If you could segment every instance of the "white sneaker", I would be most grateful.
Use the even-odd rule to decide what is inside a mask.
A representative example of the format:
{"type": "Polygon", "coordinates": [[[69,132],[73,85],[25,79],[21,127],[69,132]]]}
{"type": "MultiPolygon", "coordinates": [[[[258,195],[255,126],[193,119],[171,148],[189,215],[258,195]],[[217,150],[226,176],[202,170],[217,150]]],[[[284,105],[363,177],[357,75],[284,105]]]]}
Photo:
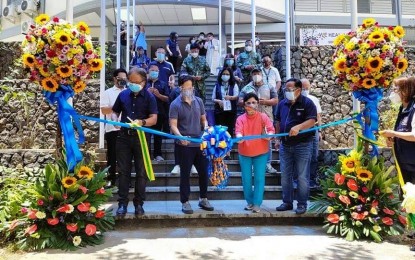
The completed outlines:
{"type": "Polygon", "coordinates": [[[164,158],[161,156],[156,156],[154,160],[160,162],[160,161],[164,161],[164,158]]]}
{"type": "Polygon", "coordinates": [[[173,174],[179,174],[180,172],[180,165],[175,165],[171,172],[173,174]]]}
{"type": "Polygon", "coordinates": [[[273,174],[277,173],[277,170],[272,167],[270,163],[267,163],[266,168],[266,172],[269,173],[273,174]]]}
{"type": "Polygon", "coordinates": [[[191,173],[195,174],[199,173],[198,172],[195,167],[196,166],[192,165],[191,172],[191,173]]]}

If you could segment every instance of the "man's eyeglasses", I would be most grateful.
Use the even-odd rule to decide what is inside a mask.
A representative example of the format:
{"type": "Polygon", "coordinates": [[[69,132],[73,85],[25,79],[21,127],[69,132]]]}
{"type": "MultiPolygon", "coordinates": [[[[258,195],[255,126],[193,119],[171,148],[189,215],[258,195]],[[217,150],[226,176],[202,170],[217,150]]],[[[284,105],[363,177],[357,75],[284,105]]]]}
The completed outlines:
{"type": "Polygon", "coordinates": [[[257,101],[253,101],[251,102],[245,102],[246,105],[255,105],[259,103],[257,101]]]}
{"type": "Polygon", "coordinates": [[[290,88],[284,88],[284,91],[287,92],[293,92],[297,89],[299,88],[288,89],[290,88]]]}

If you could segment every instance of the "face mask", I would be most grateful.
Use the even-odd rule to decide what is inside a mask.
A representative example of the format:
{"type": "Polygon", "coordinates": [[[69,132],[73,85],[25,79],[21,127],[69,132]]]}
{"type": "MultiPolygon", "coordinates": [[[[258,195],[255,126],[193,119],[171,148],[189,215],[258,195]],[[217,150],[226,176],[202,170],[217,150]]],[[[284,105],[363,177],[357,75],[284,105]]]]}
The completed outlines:
{"type": "Polygon", "coordinates": [[[247,113],[248,114],[252,115],[253,114],[257,111],[258,107],[257,103],[256,105],[250,104],[252,105],[246,105],[244,106],[245,110],[247,113]]]}
{"type": "Polygon", "coordinates": [[[309,94],[309,90],[302,90],[302,95],[307,97],[309,94]]]}
{"type": "Polygon", "coordinates": [[[262,76],[260,75],[254,75],[253,77],[253,81],[256,83],[260,82],[262,80],[262,76]]]}
{"type": "Polygon", "coordinates": [[[159,74],[159,72],[157,71],[150,71],[149,74],[150,78],[153,79],[157,79],[159,74]]]}
{"type": "Polygon", "coordinates": [[[226,64],[229,66],[233,66],[234,62],[234,60],[230,59],[228,60],[226,60],[226,64]]]}
{"type": "Polygon", "coordinates": [[[390,101],[395,104],[400,103],[401,103],[401,99],[398,93],[394,92],[391,92],[391,94],[389,96],[390,101]]]}
{"type": "Polygon", "coordinates": [[[252,50],[252,46],[246,46],[245,49],[247,52],[251,52],[252,50]]]}
{"type": "Polygon", "coordinates": [[[229,81],[230,77],[230,75],[222,75],[221,77],[222,81],[227,82],[229,81]]]}
{"type": "Polygon", "coordinates": [[[194,44],[196,41],[195,40],[191,40],[191,44],[194,44]]]}
{"type": "Polygon", "coordinates": [[[165,60],[165,54],[163,53],[157,53],[157,60],[160,61],[160,62],[165,60]]]}
{"type": "Polygon", "coordinates": [[[130,83],[128,85],[130,90],[135,93],[139,93],[137,92],[141,91],[142,87],[140,84],[130,83]]]}
{"type": "Polygon", "coordinates": [[[285,91],[285,96],[288,100],[292,101],[295,100],[295,95],[293,90],[293,92],[289,91],[287,91],[286,93],[285,91]]]}
{"type": "Polygon", "coordinates": [[[183,97],[188,98],[192,98],[194,94],[193,91],[194,90],[182,90],[181,93],[183,97]]]}
{"type": "Polygon", "coordinates": [[[193,58],[197,58],[199,54],[200,53],[191,53],[191,55],[193,58]]]}
{"type": "Polygon", "coordinates": [[[122,88],[124,88],[127,84],[128,83],[124,80],[118,80],[117,83],[118,81],[118,86],[122,88]]]}
{"type": "Polygon", "coordinates": [[[202,34],[200,37],[199,35],[199,40],[203,40],[204,38],[204,36],[202,34]]]}

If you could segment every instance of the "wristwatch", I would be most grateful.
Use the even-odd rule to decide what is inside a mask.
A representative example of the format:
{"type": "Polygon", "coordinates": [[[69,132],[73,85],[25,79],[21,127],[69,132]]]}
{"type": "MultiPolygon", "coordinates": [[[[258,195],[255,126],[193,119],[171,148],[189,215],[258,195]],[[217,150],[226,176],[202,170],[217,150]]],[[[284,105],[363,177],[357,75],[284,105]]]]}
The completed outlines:
{"type": "Polygon", "coordinates": [[[146,120],[144,119],[142,119],[142,126],[145,126],[146,124],[146,120]]]}

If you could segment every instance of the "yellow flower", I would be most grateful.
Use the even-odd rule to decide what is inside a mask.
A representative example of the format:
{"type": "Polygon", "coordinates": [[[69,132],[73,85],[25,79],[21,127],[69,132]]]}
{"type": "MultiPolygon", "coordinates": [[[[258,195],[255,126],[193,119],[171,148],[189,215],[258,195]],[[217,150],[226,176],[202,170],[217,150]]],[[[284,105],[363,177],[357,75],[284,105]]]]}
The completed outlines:
{"type": "Polygon", "coordinates": [[[77,181],[76,178],[69,176],[66,177],[62,179],[62,183],[65,188],[69,188],[76,184],[77,181]]]}
{"type": "Polygon", "coordinates": [[[372,179],[373,175],[370,171],[365,169],[359,168],[358,170],[357,168],[356,174],[357,178],[362,181],[364,182],[368,181],[372,179]]]}
{"type": "Polygon", "coordinates": [[[369,36],[369,40],[370,40],[376,43],[380,42],[384,40],[384,36],[382,32],[378,31],[376,31],[372,32],[369,36]]]}
{"type": "Polygon", "coordinates": [[[73,73],[73,71],[71,67],[66,65],[62,66],[58,66],[60,67],[56,68],[56,72],[60,77],[65,78],[66,78],[72,75],[73,73]]]}
{"type": "Polygon", "coordinates": [[[32,68],[36,65],[36,60],[34,56],[34,55],[28,53],[24,53],[26,54],[23,54],[23,61],[24,65],[25,65],[32,68]]]}
{"type": "Polygon", "coordinates": [[[382,52],[384,52],[388,51],[391,47],[390,45],[386,44],[382,46],[382,52]]]}
{"type": "Polygon", "coordinates": [[[38,211],[39,212],[35,212],[37,213],[35,214],[38,219],[43,219],[47,216],[46,215],[44,212],[38,211]]]}
{"type": "Polygon", "coordinates": [[[363,81],[362,86],[367,89],[369,89],[376,86],[376,81],[373,79],[369,78],[365,78],[363,81]]]}
{"type": "Polygon", "coordinates": [[[93,206],[91,206],[89,210],[89,212],[94,213],[98,210],[93,206]]]}
{"type": "Polygon", "coordinates": [[[90,41],[86,41],[84,45],[85,45],[86,50],[91,50],[93,47],[92,43],[90,41]]]}
{"type": "Polygon", "coordinates": [[[49,71],[47,67],[42,67],[44,66],[40,67],[39,66],[39,70],[38,68],[40,74],[44,77],[50,77],[51,73],[50,75],[49,71]]]}
{"type": "Polygon", "coordinates": [[[58,84],[55,79],[48,77],[43,79],[42,78],[41,84],[44,89],[45,90],[51,92],[56,92],[56,91],[58,88],[58,84]]]}
{"type": "Polygon", "coordinates": [[[396,68],[397,66],[398,71],[400,72],[404,72],[408,67],[408,61],[404,58],[400,59],[399,59],[396,68]]]}
{"type": "Polygon", "coordinates": [[[345,34],[340,34],[334,39],[333,43],[336,47],[337,46],[341,44],[345,38],[345,34]]]}
{"type": "Polygon", "coordinates": [[[374,225],[373,228],[374,231],[378,233],[378,232],[382,230],[382,228],[380,226],[376,225],[374,225]]]}
{"type": "Polygon", "coordinates": [[[51,63],[56,66],[59,66],[61,62],[58,57],[55,57],[51,59],[51,63]]]}
{"type": "Polygon", "coordinates": [[[359,194],[353,191],[350,191],[349,194],[350,197],[354,198],[358,198],[359,195],[357,195],[359,194]]]}
{"type": "Polygon", "coordinates": [[[81,92],[86,88],[86,86],[85,82],[81,81],[77,81],[74,86],[73,88],[76,93],[80,93],[81,92]]]}
{"type": "Polygon", "coordinates": [[[335,210],[334,209],[332,206],[328,206],[326,210],[328,214],[329,213],[331,213],[335,210]]]}
{"type": "Polygon", "coordinates": [[[90,34],[90,30],[88,25],[84,22],[83,21],[79,22],[76,26],[78,29],[80,31],[86,34],[90,34]]]}
{"type": "Polygon", "coordinates": [[[35,22],[38,24],[42,25],[48,23],[46,22],[50,21],[50,17],[46,14],[41,14],[35,18],[35,22]]]}
{"type": "Polygon", "coordinates": [[[403,38],[405,35],[405,31],[402,26],[396,26],[393,30],[395,36],[399,38],[403,38]]]}
{"type": "Polygon", "coordinates": [[[377,209],[374,207],[373,207],[370,209],[370,213],[374,215],[377,215],[378,213],[377,209]]]}
{"type": "Polygon", "coordinates": [[[356,168],[360,166],[360,154],[353,150],[348,156],[344,155],[339,156],[339,160],[342,164],[342,168],[341,166],[342,172],[350,173],[352,173],[354,172],[356,168]]]}
{"type": "Polygon", "coordinates": [[[366,67],[372,71],[380,71],[383,65],[383,61],[384,62],[380,57],[370,57],[367,62],[366,67]]]}
{"type": "Polygon", "coordinates": [[[374,25],[376,22],[376,20],[372,18],[368,18],[363,20],[363,24],[367,27],[374,25]]]}
{"type": "Polygon", "coordinates": [[[82,240],[80,236],[74,236],[73,238],[73,242],[74,246],[79,246],[81,244],[82,240]]]}
{"type": "Polygon", "coordinates": [[[92,170],[88,167],[86,166],[82,166],[79,170],[77,174],[78,177],[81,178],[87,178],[88,180],[92,179],[92,178],[94,174],[92,170]]]}
{"type": "Polygon", "coordinates": [[[355,43],[351,41],[349,42],[345,45],[345,49],[347,49],[349,51],[353,50],[355,47],[355,43]]]}
{"type": "Polygon", "coordinates": [[[88,61],[88,62],[90,66],[90,70],[93,72],[99,71],[103,67],[103,63],[101,59],[92,59],[88,61]]]}
{"type": "Polygon", "coordinates": [[[335,70],[341,72],[345,71],[347,67],[346,64],[346,58],[341,58],[337,59],[334,63],[334,65],[333,65],[335,70]]]}
{"type": "Polygon", "coordinates": [[[64,45],[69,44],[71,42],[71,38],[70,34],[67,33],[63,31],[61,31],[59,32],[54,35],[54,40],[55,38],[56,43],[64,45]]]}

